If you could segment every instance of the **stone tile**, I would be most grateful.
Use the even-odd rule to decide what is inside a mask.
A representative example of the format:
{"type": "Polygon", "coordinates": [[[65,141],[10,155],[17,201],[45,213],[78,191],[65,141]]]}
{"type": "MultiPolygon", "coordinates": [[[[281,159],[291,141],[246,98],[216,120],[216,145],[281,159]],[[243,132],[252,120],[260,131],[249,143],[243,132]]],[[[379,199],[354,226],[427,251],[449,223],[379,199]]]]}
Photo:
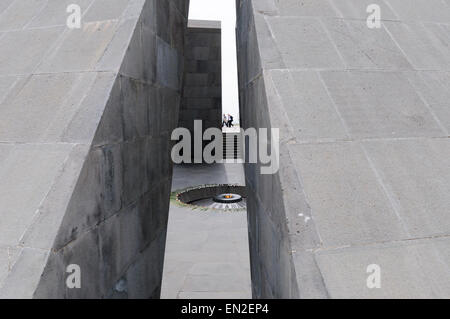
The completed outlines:
{"type": "Polygon", "coordinates": [[[34,217],[31,225],[22,236],[21,244],[27,247],[49,250],[53,247],[54,240],[65,214],[80,171],[84,162],[85,157],[89,150],[87,145],[74,146],[63,166],[61,173],[56,179],[47,196],[40,206],[34,217]]]}
{"type": "Polygon", "coordinates": [[[23,248],[8,277],[5,279],[0,288],[0,299],[15,299],[22,298],[31,299],[40,279],[48,254],[49,253],[45,251],[26,248],[23,248]]]}
{"type": "MultiPolygon", "coordinates": [[[[157,55],[157,38],[156,34],[153,29],[143,24],[142,29],[142,48],[143,52],[148,52],[142,57],[144,66],[140,72],[141,76],[144,81],[151,83],[156,83],[158,60],[150,57],[156,55],[157,55]]],[[[130,62],[130,63],[134,63],[133,62],[132,58],[130,62]]]]}
{"type": "Polygon", "coordinates": [[[216,263],[212,262],[210,263],[195,263],[191,268],[188,273],[189,275],[196,276],[201,276],[214,275],[227,276],[239,278],[242,282],[246,282],[250,285],[249,279],[243,268],[242,269],[240,264],[236,263],[216,263]]]}
{"type": "Polygon", "coordinates": [[[11,5],[14,0],[5,0],[0,3],[0,14],[2,14],[4,10],[5,10],[11,5]]]}
{"type": "Polygon", "coordinates": [[[183,252],[189,249],[194,250],[199,250],[204,247],[208,243],[207,238],[208,240],[208,231],[201,230],[194,233],[188,232],[184,232],[177,236],[178,237],[171,238],[170,243],[171,248],[173,252],[183,252]]]}
{"type": "Polygon", "coordinates": [[[143,11],[146,7],[146,5],[152,5],[154,1],[149,2],[145,0],[130,0],[128,5],[125,11],[122,15],[122,19],[135,19],[139,18],[144,11],[143,11]]]}
{"type": "MultiPolygon", "coordinates": [[[[130,43],[129,43],[131,36],[132,38],[133,31],[136,27],[137,20],[133,19],[129,19],[120,23],[120,24],[113,38],[107,48],[104,55],[100,59],[96,68],[99,70],[117,70],[124,64],[131,63],[124,59],[124,54],[127,50],[131,52],[130,43]]],[[[141,65],[135,61],[133,61],[137,64],[141,65]]]]}
{"type": "Polygon", "coordinates": [[[441,72],[423,71],[421,72],[413,72],[408,74],[408,78],[417,91],[423,98],[445,130],[448,132],[450,131],[450,110],[448,107],[448,102],[450,99],[450,72],[441,72]]]}
{"type": "Polygon", "coordinates": [[[258,34],[256,31],[254,25],[245,23],[246,28],[237,29],[237,47],[241,50],[247,52],[242,58],[238,60],[238,67],[239,83],[240,87],[244,87],[258,75],[261,71],[261,67],[270,68],[285,68],[281,55],[275,43],[275,39],[272,37],[269,25],[263,17],[259,15],[253,16],[248,13],[250,2],[245,2],[245,15],[239,18],[248,21],[254,21],[259,27],[258,34]],[[263,50],[257,50],[257,48],[261,48],[263,50]]]}
{"type": "Polygon", "coordinates": [[[96,23],[87,23],[80,29],[67,30],[57,48],[49,55],[38,69],[38,72],[44,73],[51,72],[71,72],[92,70],[103,55],[112,38],[117,29],[118,23],[113,21],[105,21],[96,23]]]}
{"type": "Polygon", "coordinates": [[[144,137],[149,135],[148,106],[148,93],[147,95],[148,86],[141,82],[125,77],[120,77],[121,85],[121,101],[123,109],[123,117],[124,139],[126,141],[131,140],[137,137],[144,137]]]}
{"type": "Polygon", "coordinates": [[[0,225],[0,245],[17,245],[20,238],[24,232],[30,225],[39,206],[45,198],[70,151],[73,146],[67,145],[17,145],[8,151],[11,152],[4,158],[0,164],[0,175],[3,182],[0,187],[0,198],[1,202],[9,204],[0,208],[1,214],[5,218],[0,225]]]}
{"type": "Polygon", "coordinates": [[[6,247],[4,248],[0,248],[0,287],[3,281],[11,271],[18,256],[20,252],[19,248],[6,247]]]}
{"type": "Polygon", "coordinates": [[[12,88],[15,84],[17,82],[18,78],[13,76],[7,77],[0,77],[0,104],[5,99],[12,88]]]}
{"type": "Polygon", "coordinates": [[[403,54],[386,31],[384,27],[380,29],[369,29],[365,21],[356,21],[332,19],[326,19],[324,22],[332,39],[345,62],[348,69],[411,69],[412,67],[403,54]]]}
{"type": "Polygon", "coordinates": [[[146,299],[150,298],[151,299],[160,298],[161,282],[163,269],[164,249],[164,244],[163,244],[165,236],[161,236],[152,242],[139,256],[136,262],[127,269],[126,278],[128,285],[128,298],[132,299],[137,298],[146,299]]]}
{"type": "Polygon", "coordinates": [[[181,292],[179,295],[178,299],[251,299],[251,293],[247,292],[181,292]]]}
{"type": "Polygon", "coordinates": [[[125,206],[135,201],[149,190],[149,184],[146,163],[144,159],[140,160],[145,152],[146,141],[143,139],[137,139],[123,144],[122,158],[123,164],[123,199],[125,206]]]}
{"type": "Polygon", "coordinates": [[[9,58],[1,61],[0,62],[0,74],[4,75],[13,74],[27,74],[33,72],[44,57],[45,53],[49,50],[59,37],[63,30],[63,27],[55,27],[38,30],[26,30],[11,32],[7,32],[0,40],[0,56],[7,57],[9,58]]]}
{"type": "Polygon", "coordinates": [[[401,243],[341,249],[316,253],[318,262],[331,298],[448,298],[450,294],[450,277],[447,266],[449,262],[449,239],[444,239],[414,241],[406,243],[401,243]],[[368,276],[367,267],[373,264],[379,265],[381,269],[381,289],[369,289],[366,284],[368,276]]]}
{"type": "Polygon", "coordinates": [[[450,221],[448,217],[448,208],[450,204],[450,198],[447,194],[450,190],[450,164],[447,159],[450,155],[450,143],[449,139],[415,140],[387,141],[373,141],[364,143],[368,153],[380,175],[384,183],[391,193],[396,202],[397,208],[402,219],[412,237],[427,237],[448,235],[450,231],[450,221]]]}
{"type": "Polygon", "coordinates": [[[273,32],[278,48],[287,67],[292,68],[342,68],[343,65],[335,48],[329,38],[325,30],[318,19],[312,18],[266,18],[273,32]]]}
{"type": "Polygon", "coordinates": [[[385,0],[392,8],[402,21],[426,21],[438,23],[450,23],[450,6],[443,1],[439,0],[385,0]]]}
{"type": "Polygon", "coordinates": [[[302,1],[292,0],[285,0],[283,1],[277,1],[277,5],[280,15],[285,16],[330,16],[335,17],[339,15],[337,11],[333,7],[328,0],[323,0],[319,1],[315,0],[306,0],[302,1]]]}
{"type": "Polygon", "coordinates": [[[130,0],[94,0],[94,2],[89,8],[83,19],[86,23],[97,21],[111,20],[116,19],[120,19],[126,8],[130,0]]]}
{"type": "Polygon", "coordinates": [[[159,38],[157,38],[157,66],[156,71],[157,77],[156,79],[159,85],[177,90],[179,89],[179,80],[177,75],[179,71],[178,58],[178,53],[168,44],[159,38]]]}
{"type": "Polygon", "coordinates": [[[99,227],[100,247],[103,269],[104,282],[111,282],[118,279],[139,253],[143,249],[145,244],[142,237],[142,233],[139,229],[139,217],[136,204],[125,208],[121,212],[108,219],[99,227]]]}
{"type": "Polygon", "coordinates": [[[434,33],[435,30],[426,25],[425,26],[416,22],[401,23],[397,22],[384,22],[384,25],[391,34],[415,69],[422,70],[450,70],[450,48],[444,43],[446,42],[439,39],[439,33],[434,33]]]}
{"type": "MultiPolygon", "coordinates": [[[[123,149],[121,144],[116,144],[92,149],[84,160],[83,168],[79,173],[74,190],[65,215],[54,243],[54,248],[58,249],[63,247],[80,236],[88,230],[96,226],[117,212],[122,208],[126,207],[123,200],[124,194],[122,178],[123,174],[123,166],[122,155],[123,149]]],[[[136,194],[136,199],[140,196],[136,194]]]]}
{"type": "Polygon", "coordinates": [[[282,100],[282,104],[296,137],[300,140],[304,140],[320,138],[344,138],[347,136],[346,131],[333,103],[327,92],[325,87],[322,83],[319,73],[312,71],[299,72],[285,70],[287,71],[271,71],[270,78],[274,84],[278,94],[282,100]]]}
{"type": "MultiPolygon", "coordinates": [[[[162,298],[183,298],[195,291],[200,291],[225,298],[231,298],[244,295],[250,299],[250,275],[248,253],[248,243],[246,221],[246,214],[231,214],[207,211],[197,211],[171,204],[170,210],[162,290],[162,298]]],[[[173,189],[177,189],[209,183],[233,183],[242,178],[242,165],[201,165],[202,169],[198,166],[175,166],[173,189]],[[213,176],[217,181],[211,180],[213,176]]]]}
{"type": "Polygon", "coordinates": [[[189,270],[192,266],[194,262],[180,262],[179,260],[168,258],[166,254],[164,264],[163,277],[161,293],[161,299],[177,299],[181,291],[187,274],[189,270]]]}
{"type": "Polygon", "coordinates": [[[6,122],[0,129],[0,141],[27,142],[52,142],[59,141],[65,130],[76,113],[82,99],[88,90],[90,85],[95,78],[95,74],[79,74],[74,73],[70,74],[38,75],[31,76],[20,92],[5,101],[0,110],[0,117],[6,122]],[[43,91],[47,94],[38,94],[43,91]],[[27,126],[22,124],[27,122],[27,126]]]}
{"type": "Polygon", "coordinates": [[[186,279],[182,288],[182,292],[242,292],[247,288],[245,284],[240,279],[235,276],[226,276],[215,274],[211,274],[207,275],[187,275],[186,279]]]}
{"type": "Polygon", "coordinates": [[[352,137],[358,138],[381,137],[413,137],[442,136],[444,133],[414,88],[408,81],[405,74],[394,72],[381,72],[347,71],[345,72],[321,72],[322,76],[331,95],[344,119],[352,137]]]}
{"type": "MultiPolygon", "coordinates": [[[[116,74],[109,72],[102,72],[100,73],[90,73],[95,76],[94,82],[90,82],[90,90],[86,94],[82,95],[83,99],[78,108],[77,112],[70,121],[61,137],[61,141],[72,143],[83,143],[88,144],[93,143],[94,146],[102,145],[123,140],[122,117],[122,111],[120,101],[120,84],[116,74]],[[98,102],[103,100],[103,104],[98,102]]],[[[91,76],[85,75],[91,80],[91,76]]]]}
{"type": "MultiPolygon", "coordinates": [[[[67,19],[71,13],[67,13],[66,11],[69,5],[74,4],[74,0],[49,0],[43,8],[31,21],[27,26],[27,28],[31,28],[51,26],[59,25],[66,26],[67,19]]],[[[81,9],[82,16],[86,11],[86,10],[93,1],[94,0],[77,0],[76,3],[81,9]]],[[[87,22],[83,17],[82,22],[87,22]]]]}
{"type": "MultiPolygon", "coordinates": [[[[0,15],[0,31],[11,30],[16,30],[21,29],[29,23],[42,9],[47,2],[44,0],[15,0],[12,4],[5,9],[0,15]]],[[[6,1],[8,4],[8,0],[6,1]]]]}
{"type": "MultiPolygon", "coordinates": [[[[366,21],[368,16],[367,9],[369,5],[374,4],[374,0],[330,0],[331,4],[339,11],[344,18],[349,19],[361,19],[366,21]]],[[[398,18],[394,12],[390,8],[386,3],[385,0],[379,0],[375,3],[380,6],[381,12],[381,20],[394,20],[398,18]]]]}
{"type": "Polygon", "coordinates": [[[406,238],[407,234],[391,205],[381,186],[378,182],[362,149],[355,143],[334,143],[330,144],[304,145],[291,146],[291,155],[303,182],[307,201],[311,207],[311,213],[324,247],[367,243],[378,241],[398,240],[406,238]]]}

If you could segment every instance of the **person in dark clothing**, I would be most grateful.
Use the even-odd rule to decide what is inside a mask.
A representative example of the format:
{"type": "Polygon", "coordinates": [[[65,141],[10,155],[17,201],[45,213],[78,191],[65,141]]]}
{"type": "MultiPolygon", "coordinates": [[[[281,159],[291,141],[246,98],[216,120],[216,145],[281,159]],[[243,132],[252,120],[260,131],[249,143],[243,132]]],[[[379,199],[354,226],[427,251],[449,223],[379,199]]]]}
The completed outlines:
{"type": "Polygon", "coordinates": [[[233,120],[234,120],[232,115],[228,114],[228,123],[227,127],[229,127],[229,128],[233,127],[233,120]]]}

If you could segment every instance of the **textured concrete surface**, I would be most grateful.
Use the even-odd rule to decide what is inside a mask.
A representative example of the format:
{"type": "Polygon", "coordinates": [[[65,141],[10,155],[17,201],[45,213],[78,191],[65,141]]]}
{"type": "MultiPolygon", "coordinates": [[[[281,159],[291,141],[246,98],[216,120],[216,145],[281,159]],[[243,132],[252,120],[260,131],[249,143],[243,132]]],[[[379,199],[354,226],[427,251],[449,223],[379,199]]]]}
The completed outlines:
{"type": "MultiPolygon", "coordinates": [[[[223,212],[211,210],[193,210],[189,208],[179,206],[172,202],[170,208],[166,250],[161,297],[172,299],[230,299],[251,298],[250,267],[246,215],[245,211],[235,212],[223,212]]],[[[175,166],[174,170],[172,190],[177,190],[207,184],[235,184],[244,185],[244,172],[241,164],[216,164],[214,165],[203,165],[175,166]]]]}
{"type": "Polygon", "coordinates": [[[184,60],[183,51],[189,1],[171,0],[78,0],[82,13],[82,29],[69,29],[66,25],[68,0],[9,0],[0,2],[0,298],[40,298],[159,297],[171,182],[170,133],[178,121],[184,60]],[[68,264],[78,264],[81,268],[81,289],[68,289],[65,284],[68,264]]]}
{"type": "MultiPolygon", "coordinates": [[[[202,133],[209,128],[221,128],[222,118],[222,69],[221,52],[222,48],[221,21],[212,21],[190,20],[188,23],[188,28],[185,37],[185,66],[182,101],[180,112],[178,127],[186,128],[190,130],[192,136],[194,136],[194,120],[202,120],[202,133]]],[[[208,142],[204,142],[204,147],[208,142]]]]}
{"type": "Polygon", "coordinates": [[[243,127],[280,127],[281,141],[280,172],[272,176],[259,175],[259,165],[246,165],[246,182],[249,193],[249,212],[253,297],[282,298],[377,298],[450,298],[450,214],[449,116],[450,34],[450,2],[440,0],[390,0],[376,1],[381,7],[382,25],[380,29],[369,29],[366,24],[368,0],[238,0],[238,44],[241,120],[243,127]],[[375,263],[381,267],[381,288],[369,289],[366,284],[367,266],[375,263]]]}

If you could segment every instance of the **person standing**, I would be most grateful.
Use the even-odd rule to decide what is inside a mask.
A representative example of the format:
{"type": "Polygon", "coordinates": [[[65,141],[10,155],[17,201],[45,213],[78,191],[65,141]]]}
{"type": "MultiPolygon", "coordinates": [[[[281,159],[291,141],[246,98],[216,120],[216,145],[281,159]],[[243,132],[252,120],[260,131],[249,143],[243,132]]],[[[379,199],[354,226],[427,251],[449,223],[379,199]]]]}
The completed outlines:
{"type": "Polygon", "coordinates": [[[234,120],[232,115],[228,114],[228,126],[229,128],[233,127],[233,120],[234,120]]]}
{"type": "Polygon", "coordinates": [[[222,128],[224,126],[228,127],[228,120],[226,115],[224,113],[223,118],[222,128]]]}

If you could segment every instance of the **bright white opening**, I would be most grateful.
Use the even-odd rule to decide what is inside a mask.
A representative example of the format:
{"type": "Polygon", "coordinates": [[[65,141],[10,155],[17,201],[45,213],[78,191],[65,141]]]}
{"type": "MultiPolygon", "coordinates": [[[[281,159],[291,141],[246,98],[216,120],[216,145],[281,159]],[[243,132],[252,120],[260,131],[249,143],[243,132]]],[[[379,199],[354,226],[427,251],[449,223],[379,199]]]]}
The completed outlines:
{"type": "Polygon", "coordinates": [[[236,0],[190,0],[190,6],[189,19],[196,20],[220,20],[222,23],[222,113],[233,115],[235,124],[239,124],[239,106],[238,91],[237,68],[236,41],[235,27],[236,25],[236,11],[235,4],[236,0]]]}

